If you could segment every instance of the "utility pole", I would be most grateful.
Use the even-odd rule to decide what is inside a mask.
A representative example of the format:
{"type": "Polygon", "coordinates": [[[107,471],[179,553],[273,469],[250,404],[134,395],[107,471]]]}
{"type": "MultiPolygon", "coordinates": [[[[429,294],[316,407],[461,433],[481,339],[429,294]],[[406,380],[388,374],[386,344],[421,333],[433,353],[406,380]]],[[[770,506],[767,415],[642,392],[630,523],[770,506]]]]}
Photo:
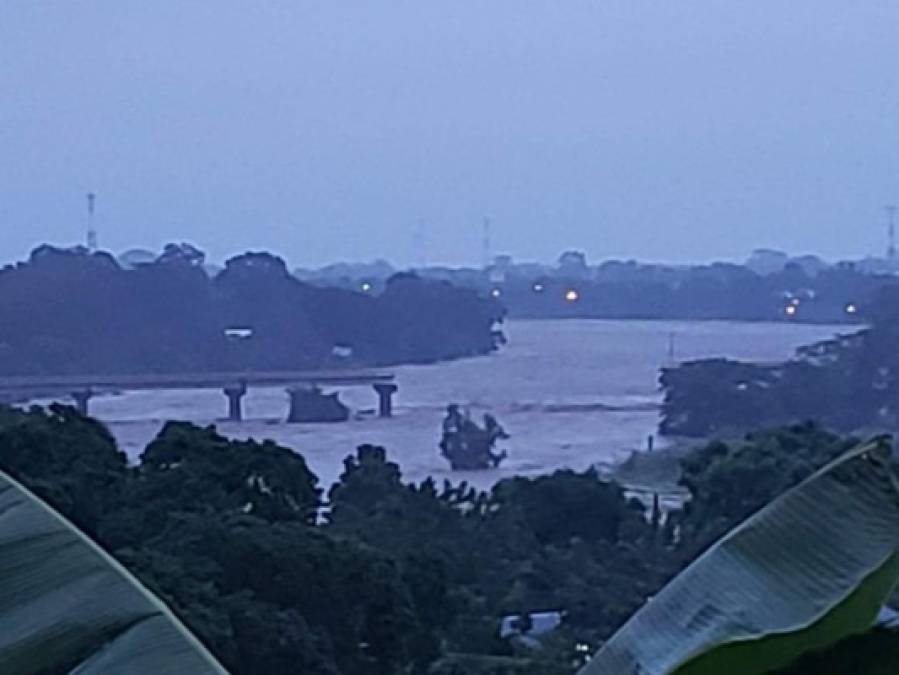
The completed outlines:
{"type": "Polygon", "coordinates": [[[86,194],[87,200],[87,208],[88,212],[86,244],[89,251],[92,252],[96,251],[98,247],[98,238],[94,222],[96,194],[92,192],[86,194]]]}

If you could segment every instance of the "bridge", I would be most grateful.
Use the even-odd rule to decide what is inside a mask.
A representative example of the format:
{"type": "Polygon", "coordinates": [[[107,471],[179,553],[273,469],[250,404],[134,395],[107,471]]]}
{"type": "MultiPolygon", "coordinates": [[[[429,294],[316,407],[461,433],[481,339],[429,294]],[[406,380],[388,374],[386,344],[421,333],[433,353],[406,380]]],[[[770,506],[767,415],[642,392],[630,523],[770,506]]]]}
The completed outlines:
{"type": "Polygon", "coordinates": [[[61,396],[71,397],[82,414],[88,414],[89,401],[94,395],[107,392],[173,389],[221,389],[228,399],[228,418],[233,421],[242,420],[242,399],[249,387],[296,386],[372,386],[378,396],[380,417],[392,416],[392,398],[398,389],[394,374],[375,371],[337,371],[293,371],[190,373],[130,375],[27,376],[0,376],[0,397],[19,399],[61,396]]]}

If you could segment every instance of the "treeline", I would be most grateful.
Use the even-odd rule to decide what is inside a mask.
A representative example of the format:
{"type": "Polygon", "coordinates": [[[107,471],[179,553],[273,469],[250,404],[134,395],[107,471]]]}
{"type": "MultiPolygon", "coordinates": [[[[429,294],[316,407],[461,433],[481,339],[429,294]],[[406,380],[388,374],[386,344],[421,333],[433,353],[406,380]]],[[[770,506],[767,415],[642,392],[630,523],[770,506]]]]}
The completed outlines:
{"type": "Polygon", "coordinates": [[[686,507],[665,517],[656,507],[648,511],[618,484],[602,480],[593,472],[560,471],[547,477],[505,479],[485,494],[461,484],[407,483],[381,447],[363,446],[346,460],[344,473],[326,495],[300,455],[270,442],[230,441],[209,428],[170,422],[131,468],[105,427],[65,406],[0,411],[0,467],[35,491],[108,550],[160,595],[234,674],[281,673],[344,675],[568,674],[676,572],[719,535],[853,443],[808,425],[757,434],[738,444],[715,443],[698,449],[685,460],[682,483],[691,495],[686,507]],[[502,639],[499,628],[503,617],[521,617],[522,633],[532,612],[560,611],[563,623],[534,649],[514,638],[502,639]]]}
{"type": "Polygon", "coordinates": [[[0,374],[9,375],[303,369],[432,361],[488,353],[498,344],[493,324],[502,319],[502,309],[493,301],[479,298],[474,291],[405,274],[394,275],[379,295],[321,288],[302,283],[290,275],[282,259],[267,253],[249,253],[230,259],[224,269],[211,278],[203,267],[203,255],[191,246],[169,246],[155,262],[125,269],[108,253],[89,253],[83,249],[63,250],[45,246],[35,250],[28,261],[0,270],[0,374]]]}
{"type": "Polygon", "coordinates": [[[799,348],[794,359],[778,364],[758,364],[719,359],[693,361],[663,370],[660,379],[664,394],[661,428],[663,433],[692,436],[704,436],[811,419],[819,420],[833,428],[844,431],[863,429],[896,429],[899,425],[899,325],[899,289],[893,286],[882,290],[868,312],[870,328],[799,348]]]}
{"type": "MultiPolygon", "coordinates": [[[[512,317],[633,319],[778,321],[851,324],[865,321],[870,305],[880,289],[899,283],[887,264],[878,268],[849,262],[829,266],[816,258],[776,259],[774,266],[752,258],[744,264],[718,262],[705,265],[677,266],[612,260],[589,266],[583,253],[569,251],[562,255],[557,266],[517,263],[502,255],[487,269],[429,267],[418,271],[423,278],[448,281],[456,285],[475,289],[484,297],[500,299],[512,317]]],[[[345,265],[301,272],[311,283],[350,289],[365,287],[379,288],[389,276],[390,267],[383,263],[372,265],[345,265]]]]}
{"type": "Polygon", "coordinates": [[[883,286],[896,284],[896,279],[890,276],[865,274],[848,268],[828,268],[810,275],[798,265],[788,265],[783,271],[762,275],[742,265],[721,263],[684,268],[618,263],[609,263],[590,273],[524,278],[511,272],[504,281],[490,285],[491,292],[500,294],[511,316],[545,318],[584,317],[614,319],[643,319],[781,321],[824,323],[859,323],[874,296],[883,286]]]}

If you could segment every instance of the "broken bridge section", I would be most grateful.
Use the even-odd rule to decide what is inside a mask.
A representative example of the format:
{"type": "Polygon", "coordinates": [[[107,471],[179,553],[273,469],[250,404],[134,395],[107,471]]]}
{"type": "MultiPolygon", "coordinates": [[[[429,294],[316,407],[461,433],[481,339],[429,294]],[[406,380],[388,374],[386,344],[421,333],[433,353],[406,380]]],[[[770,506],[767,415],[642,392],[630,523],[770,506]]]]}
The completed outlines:
{"type": "Polygon", "coordinates": [[[79,412],[85,415],[89,414],[89,402],[95,395],[110,392],[174,389],[219,389],[225,394],[228,404],[228,420],[240,422],[243,418],[243,398],[250,387],[264,387],[283,386],[290,389],[300,386],[325,387],[371,386],[378,397],[378,408],[380,417],[390,417],[393,412],[393,397],[398,389],[393,373],[368,370],[339,370],[335,371],[294,371],[190,373],[133,375],[24,376],[0,377],[0,395],[14,400],[61,397],[73,400],[79,412]]]}

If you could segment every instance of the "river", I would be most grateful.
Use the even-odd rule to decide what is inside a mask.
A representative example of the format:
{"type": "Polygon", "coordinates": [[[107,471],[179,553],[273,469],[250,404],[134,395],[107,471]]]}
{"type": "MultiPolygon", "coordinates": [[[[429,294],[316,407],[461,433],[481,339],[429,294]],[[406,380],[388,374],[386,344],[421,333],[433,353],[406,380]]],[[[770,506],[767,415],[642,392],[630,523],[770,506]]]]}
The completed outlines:
{"type": "MultiPolygon", "coordinates": [[[[668,359],[669,338],[673,333],[677,360],[716,356],[778,361],[790,356],[797,346],[833,336],[841,327],[776,323],[620,321],[588,320],[509,321],[506,328],[510,343],[494,355],[447,363],[394,368],[399,387],[394,418],[382,420],[367,414],[344,424],[285,425],[287,407],[287,395],[281,389],[251,389],[244,400],[246,421],[238,423],[223,421],[225,398],[219,391],[150,391],[98,397],[91,402],[91,413],[106,423],[130,458],[135,459],[167,419],[189,420],[202,424],[216,424],[221,432],[231,437],[270,438],[301,453],[326,486],[336,479],[342,468],[342,460],[363,442],[384,445],[408,479],[466,480],[482,488],[507,475],[544,473],[560,467],[582,469],[596,463],[613,465],[644,445],[646,437],[655,430],[659,413],[652,407],[660,401],[657,383],[658,368],[668,359]],[[500,469],[482,472],[451,472],[436,448],[444,408],[450,402],[465,404],[478,419],[485,412],[493,413],[513,437],[504,444],[510,455],[500,469]]],[[[347,388],[340,397],[355,410],[373,409],[377,402],[374,393],[367,387],[347,388]]]]}

